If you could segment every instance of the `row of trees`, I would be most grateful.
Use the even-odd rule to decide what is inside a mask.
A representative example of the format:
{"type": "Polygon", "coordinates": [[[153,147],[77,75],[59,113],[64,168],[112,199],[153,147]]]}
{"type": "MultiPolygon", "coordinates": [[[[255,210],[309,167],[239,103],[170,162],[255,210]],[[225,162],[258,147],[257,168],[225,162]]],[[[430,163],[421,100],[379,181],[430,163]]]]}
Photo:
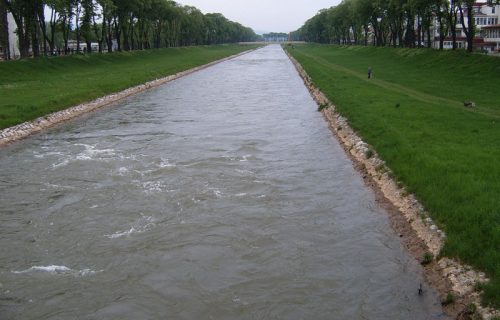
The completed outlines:
{"type": "MultiPolygon", "coordinates": [[[[5,22],[1,19],[3,10],[12,13],[17,27],[16,32],[18,36],[21,57],[29,57],[31,49],[34,56],[41,56],[62,48],[66,53],[69,40],[77,40],[77,52],[81,51],[81,43],[85,43],[86,52],[91,52],[91,42],[98,42],[99,53],[105,50],[112,51],[114,42],[118,51],[192,45],[215,44],[248,41],[254,41],[257,36],[251,29],[229,20],[217,13],[205,14],[193,6],[182,6],[171,0],[0,0],[0,29],[5,29],[5,22]]],[[[0,41],[6,41],[0,36],[0,41]]]]}
{"type": "MultiPolygon", "coordinates": [[[[382,46],[388,45],[409,47],[424,46],[431,47],[434,38],[431,27],[436,26],[439,34],[439,48],[443,49],[444,40],[450,33],[453,44],[453,49],[457,49],[457,25],[461,24],[468,42],[468,50],[472,51],[475,29],[473,16],[475,0],[343,0],[340,5],[321,10],[317,15],[310,19],[297,31],[292,34],[293,40],[302,40],[314,42],[348,44],[354,43],[367,45],[370,37],[375,45],[382,46]]],[[[488,0],[489,5],[499,4],[499,0],[488,0]]]]}

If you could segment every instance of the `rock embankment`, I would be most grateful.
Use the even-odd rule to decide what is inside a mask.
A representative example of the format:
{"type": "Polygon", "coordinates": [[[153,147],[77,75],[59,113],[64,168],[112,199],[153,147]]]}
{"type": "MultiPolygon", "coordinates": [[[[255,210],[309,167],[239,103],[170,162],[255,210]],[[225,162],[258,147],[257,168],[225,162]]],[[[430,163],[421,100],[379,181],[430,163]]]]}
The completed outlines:
{"type": "Polygon", "coordinates": [[[291,55],[287,53],[317,104],[322,107],[321,111],[328,122],[332,131],[354,163],[356,168],[360,171],[366,183],[375,189],[377,196],[377,201],[388,210],[395,231],[399,233],[402,241],[410,252],[424,264],[425,275],[428,282],[438,290],[443,299],[450,293],[457,299],[454,304],[445,307],[446,311],[461,319],[465,313],[466,306],[472,304],[476,306],[476,316],[480,316],[484,319],[492,319],[500,316],[500,311],[489,308],[483,308],[480,304],[480,293],[475,290],[477,284],[489,281],[483,272],[476,271],[471,267],[449,258],[444,257],[437,260],[433,258],[429,263],[423,261],[423,255],[431,253],[430,257],[438,257],[443,246],[446,236],[430,218],[423,207],[414,196],[406,191],[403,184],[395,180],[393,174],[373,148],[363,141],[349,125],[348,120],[340,115],[331,101],[319,89],[315,87],[311,79],[303,68],[291,55]]]}
{"type": "Polygon", "coordinates": [[[164,84],[187,75],[225,61],[229,60],[247,53],[253,50],[250,50],[228,57],[197,67],[187,70],[162,78],[151,81],[144,84],[133,87],[117,93],[112,94],[102,97],[90,102],[85,103],[60,111],[52,113],[48,115],[1,130],[0,131],[0,146],[22,139],[28,136],[58,124],[103,107],[138,93],[164,84]]]}

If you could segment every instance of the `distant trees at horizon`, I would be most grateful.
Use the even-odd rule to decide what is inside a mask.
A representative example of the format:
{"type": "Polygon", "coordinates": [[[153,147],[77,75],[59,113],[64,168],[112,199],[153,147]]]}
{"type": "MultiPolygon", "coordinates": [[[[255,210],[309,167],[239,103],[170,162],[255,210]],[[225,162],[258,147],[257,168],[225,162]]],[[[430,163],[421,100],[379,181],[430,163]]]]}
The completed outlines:
{"type": "MultiPolygon", "coordinates": [[[[58,49],[67,52],[69,40],[75,40],[77,44],[76,52],[81,52],[84,42],[87,53],[92,52],[91,42],[98,42],[98,52],[112,51],[114,46],[118,51],[197,45],[204,45],[253,41],[259,38],[252,29],[229,20],[219,13],[204,14],[194,6],[183,6],[171,0],[0,0],[0,31],[7,30],[6,19],[1,19],[7,12],[11,12],[17,26],[16,32],[19,40],[19,49],[21,57],[47,55],[58,49]],[[46,12],[50,12],[50,16],[46,18],[46,12]]],[[[0,36],[0,46],[8,49],[8,38],[0,36]]]]}
{"type": "MultiPolygon", "coordinates": [[[[476,32],[473,17],[475,0],[344,0],[338,5],[321,11],[309,20],[298,30],[292,33],[292,39],[314,42],[348,44],[354,43],[368,45],[370,33],[375,45],[380,46],[390,45],[404,47],[419,47],[424,45],[424,39],[427,39],[426,46],[430,47],[434,37],[430,32],[436,21],[439,35],[439,48],[443,49],[443,43],[448,34],[451,34],[453,48],[457,49],[457,23],[462,25],[467,41],[469,51],[473,50],[473,40],[476,32]]],[[[500,4],[500,0],[488,0],[486,4],[491,5],[500,4]]]]}

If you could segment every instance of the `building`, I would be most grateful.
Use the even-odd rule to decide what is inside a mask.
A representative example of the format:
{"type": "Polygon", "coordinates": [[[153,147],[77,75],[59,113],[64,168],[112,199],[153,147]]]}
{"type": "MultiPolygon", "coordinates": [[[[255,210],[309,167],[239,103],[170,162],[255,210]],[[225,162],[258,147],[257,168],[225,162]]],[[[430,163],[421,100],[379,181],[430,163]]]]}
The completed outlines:
{"type": "Polygon", "coordinates": [[[13,17],[11,13],[8,13],[8,19],[9,41],[9,49],[10,55],[12,59],[16,59],[20,57],[19,45],[18,41],[18,37],[16,32],[17,26],[13,17]]]}
{"type": "MultiPolygon", "coordinates": [[[[476,28],[476,34],[473,42],[474,50],[485,51],[483,52],[500,54],[500,5],[489,5],[486,3],[478,2],[474,4],[474,24],[476,28]]],[[[457,35],[456,40],[458,49],[459,48],[467,49],[467,39],[461,23],[459,22],[456,27],[457,35]]],[[[444,49],[453,49],[453,44],[450,34],[444,39],[444,49]]],[[[439,49],[439,35],[437,32],[438,27],[435,27],[435,36],[434,47],[439,49]]],[[[467,12],[464,8],[464,23],[467,28],[468,25],[467,12]]]]}
{"type": "Polygon", "coordinates": [[[6,49],[11,59],[16,59],[20,57],[19,47],[17,34],[16,33],[17,26],[13,17],[11,13],[7,13],[7,17],[9,48],[1,48],[0,46],[0,59],[3,55],[3,53],[6,49]]]}
{"type": "MultiPolygon", "coordinates": [[[[68,40],[68,49],[73,51],[77,51],[78,47],[78,44],[76,40],[68,40]]],[[[79,42],[80,49],[82,52],[87,51],[87,43],[83,40],[79,42]]],[[[91,49],[93,52],[97,52],[99,49],[99,44],[94,42],[92,42],[91,45],[91,49]]]]}

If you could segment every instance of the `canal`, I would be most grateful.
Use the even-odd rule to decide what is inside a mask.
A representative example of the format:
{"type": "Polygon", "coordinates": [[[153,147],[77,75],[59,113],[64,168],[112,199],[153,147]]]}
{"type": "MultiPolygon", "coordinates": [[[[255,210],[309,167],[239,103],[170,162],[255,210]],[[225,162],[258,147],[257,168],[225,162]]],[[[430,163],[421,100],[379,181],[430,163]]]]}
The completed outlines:
{"type": "Polygon", "coordinates": [[[445,319],[436,294],[426,286],[424,295],[418,295],[418,289],[423,280],[421,267],[404,249],[389,223],[387,214],[377,205],[373,192],[367,188],[327,126],[292,64],[279,46],[268,46],[140,94],[109,107],[0,149],[0,319],[445,319]]]}

